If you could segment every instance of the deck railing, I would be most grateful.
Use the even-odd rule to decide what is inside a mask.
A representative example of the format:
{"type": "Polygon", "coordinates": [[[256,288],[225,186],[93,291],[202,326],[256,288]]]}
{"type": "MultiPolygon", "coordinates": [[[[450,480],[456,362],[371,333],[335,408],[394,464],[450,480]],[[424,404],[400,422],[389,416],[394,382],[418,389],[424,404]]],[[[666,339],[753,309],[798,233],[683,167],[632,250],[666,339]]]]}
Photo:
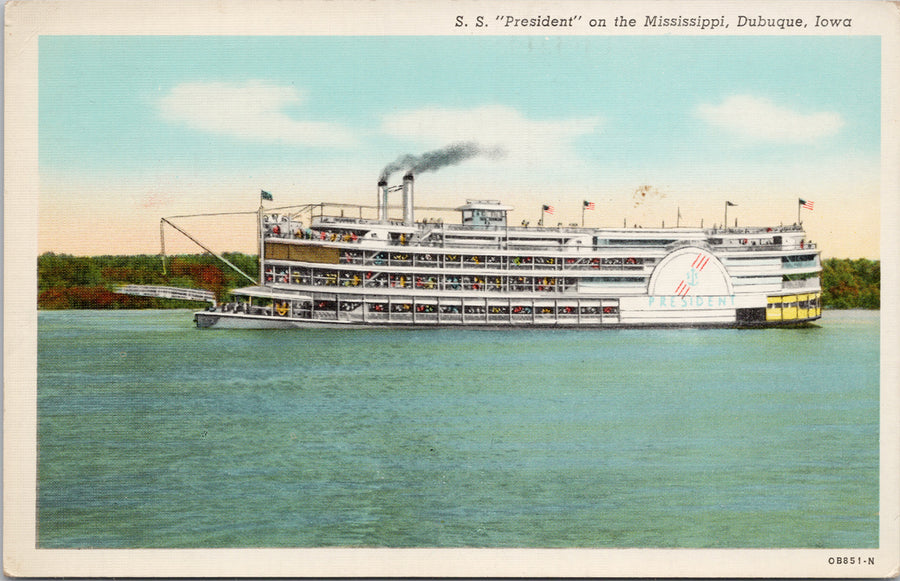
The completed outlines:
{"type": "Polygon", "coordinates": [[[193,289],[178,287],[174,287],[150,285],[126,285],[115,289],[115,293],[133,295],[182,300],[211,302],[214,306],[216,303],[215,294],[211,291],[200,289],[193,289]]]}

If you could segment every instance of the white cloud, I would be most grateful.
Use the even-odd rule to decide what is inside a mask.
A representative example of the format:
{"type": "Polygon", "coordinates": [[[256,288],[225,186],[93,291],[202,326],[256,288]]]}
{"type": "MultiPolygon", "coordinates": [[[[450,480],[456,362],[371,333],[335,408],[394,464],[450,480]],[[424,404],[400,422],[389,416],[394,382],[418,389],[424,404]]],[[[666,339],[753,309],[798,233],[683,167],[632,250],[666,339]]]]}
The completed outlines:
{"type": "Polygon", "coordinates": [[[727,98],[719,105],[702,104],[695,110],[698,116],[711,124],[722,128],[736,135],[750,140],[787,143],[807,143],[836,134],[843,126],[845,122],[839,114],[830,112],[803,113],[779,106],[766,99],[747,95],[738,95],[727,98]]]}
{"type": "Polygon", "coordinates": [[[513,108],[496,105],[489,105],[467,109],[454,109],[431,107],[412,111],[390,114],[383,117],[382,130],[389,135],[408,139],[424,147],[439,147],[460,141],[475,142],[487,149],[500,148],[505,152],[505,159],[511,162],[526,163],[548,163],[559,164],[575,157],[574,139],[595,132],[600,123],[600,117],[566,118],[539,120],[529,119],[513,108]]]}
{"type": "Polygon", "coordinates": [[[217,82],[184,83],[175,87],[158,102],[159,109],[164,118],[172,122],[185,124],[198,130],[259,142],[283,142],[291,144],[330,147],[340,147],[353,145],[356,139],[346,128],[332,123],[299,120],[292,117],[285,111],[289,107],[295,107],[303,103],[303,96],[296,88],[271,84],[259,80],[241,84],[232,84],[217,82]]]}

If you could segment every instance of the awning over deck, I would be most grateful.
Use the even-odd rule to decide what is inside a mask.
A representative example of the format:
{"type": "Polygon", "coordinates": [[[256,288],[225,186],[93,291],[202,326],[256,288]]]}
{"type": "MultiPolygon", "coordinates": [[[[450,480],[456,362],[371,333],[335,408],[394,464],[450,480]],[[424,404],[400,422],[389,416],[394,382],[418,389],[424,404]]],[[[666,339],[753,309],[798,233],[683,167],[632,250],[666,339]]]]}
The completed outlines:
{"type": "Polygon", "coordinates": [[[231,294],[236,295],[277,300],[304,301],[312,301],[312,297],[309,296],[264,286],[250,286],[231,290],[231,294]]]}

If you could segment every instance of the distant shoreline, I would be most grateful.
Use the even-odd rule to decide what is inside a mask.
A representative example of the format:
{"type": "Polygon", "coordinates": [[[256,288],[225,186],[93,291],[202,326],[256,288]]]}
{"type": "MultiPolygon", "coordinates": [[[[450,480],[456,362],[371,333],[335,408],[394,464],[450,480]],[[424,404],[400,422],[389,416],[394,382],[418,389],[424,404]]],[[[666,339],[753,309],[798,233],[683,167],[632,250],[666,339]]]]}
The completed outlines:
{"type": "MultiPolygon", "coordinates": [[[[206,308],[207,303],[116,294],[114,288],[128,284],[161,285],[202,289],[214,292],[218,301],[224,301],[231,289],[246,285],[247,280],[209,254],[179,255],[166,257],[164,273],[160,255],[107,256],[79,257],[64,254],[44,253],[38,257],[38,310],[94,310],[206,308]]],[[[828,310],[862,309],[867,310],[880,310],[880,260],[827,258],[822,261],[823,307],[828,310]]],[[[239,253],[224,253],[225,257],[243,271],[252,274],[258,272],[258,256],[239,253]]]]}

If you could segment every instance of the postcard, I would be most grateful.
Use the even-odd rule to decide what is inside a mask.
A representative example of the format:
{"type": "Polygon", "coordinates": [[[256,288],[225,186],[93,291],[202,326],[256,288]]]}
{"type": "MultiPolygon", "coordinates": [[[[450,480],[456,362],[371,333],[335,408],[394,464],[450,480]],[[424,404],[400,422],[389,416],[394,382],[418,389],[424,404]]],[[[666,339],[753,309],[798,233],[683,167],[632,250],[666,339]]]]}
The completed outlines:
{"type": "Polygon", "coordinates": [[[6,4],[4,232],[4,572],[11,577],[892,577],[900,570],[898,313],[900,186],[900,12],[891,2],[381,1],[30,0],[6,4]]]}

